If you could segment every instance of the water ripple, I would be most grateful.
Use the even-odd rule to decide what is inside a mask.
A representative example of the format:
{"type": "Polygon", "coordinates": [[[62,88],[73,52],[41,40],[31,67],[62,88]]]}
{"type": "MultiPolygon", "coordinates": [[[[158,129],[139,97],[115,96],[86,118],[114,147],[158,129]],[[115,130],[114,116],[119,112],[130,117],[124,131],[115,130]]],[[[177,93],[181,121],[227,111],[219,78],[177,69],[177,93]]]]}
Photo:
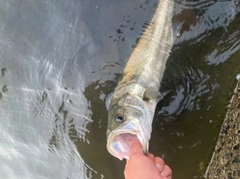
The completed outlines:
{"type": "Polygon", "coordinates": [[[214,4],[214,1],[205,0],[197,1],[182,0],[178,0],[178,2],[177,0],[178,6],[182,7],[184,9],[188,9],[186,8],[193,9],[205,9],[210,6],[214,4]]]}
{"type": "Polygon", "coordinates": [[[200,69],[196,69],[191,66],[190,66],[188,67],[187,68],[187,73],[182,74],[182,75],[184,79],[182,84],[177,86],[175,93],[174,91],[175,94],[171,96],[171,100],[170,98],[168,104],[163,106],[160,111],[158,111],[157,115],[169,116],[173,116],[178,115],[187,110],[191,111],[195,109],[200,111],[201,107],[201,100],[199,100],[202,96],[207,94],[210,96],[214,93],[215,89],[219,86],[215,83],[211,84],[209,84],[210,76],[206,74],[203,73],[200,69]]]}
{"type": "Polygon", "coordinates": [[[232,55],[237,51],[240,49],[240,31],[238,30],[233,33],[229,35],[226,37],[222,37],[217,44],[217,48],[214,49],[211,53],[206,56],[206,60],[208,63],[208,65],[215,65],[215,66],[226,61],[232,55]],[[228,39],[225,39],[226,38],[228,39]]]}
{"type": "Polygon", "coordinates": [[[234,1],[196,1],[192,2],[184,1],[182,2],[175,8],[176,14],[175,18],[176,30],[176,43],[178,43],[195,38],[196,38],[194,42],[198,42],[205,40],[207,36],[211,35],[211,31],[219,27],[223,27],[227,30],[228,25],[232,22],[239,11],[240,10],[234,1]]]}
{"type": "MultiPolygon", "coordinates": [[[[89,102],[85,97],[83,91],[87,83],[91,80],[87,75],[91,69],[87,61],[99,48],[97,43],[95,43],[87,27],[80,17],[79,12],[80,8],[76,8],[79,4],[52,1],[24,3],[20,5],[14,0],[9,0],[9,5],[1,12],[5,18],[0,18],[0,57],[1,72],[0,81],[0,119],[2,119],[0,127],[0,159],[2,166],[0,170],[1,177],[6,178],[80,178],[89,179],[96,171],[86,164],[79,152],[75,142],[77,141],[88,144],[89,142],[86,135],[89,131],[87,125],[92,122],[91,116],[92,116],[91,106],[89,102]],[[72,8],[72,12],[67,10],[72,8]]],[[[6,6],[6,1],[2,3],[6,6]]]]}

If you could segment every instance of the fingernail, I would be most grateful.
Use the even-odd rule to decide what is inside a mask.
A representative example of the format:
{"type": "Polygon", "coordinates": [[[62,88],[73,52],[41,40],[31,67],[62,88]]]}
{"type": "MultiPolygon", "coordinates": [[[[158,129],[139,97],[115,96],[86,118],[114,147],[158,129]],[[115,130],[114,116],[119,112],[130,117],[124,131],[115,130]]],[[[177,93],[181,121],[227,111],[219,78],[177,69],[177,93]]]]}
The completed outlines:
{"type": "Polygon", "coordinates": [[[162,172],[161,173],[162,176],[166,176],[166,172],[165,170],[162,172]]]}
{"type": "Polygon", "coordinates": [[[156,167],[160,170],[158,171],[162,171],[163,167],[162,165],[158,164],[156,164],[156,167]]]}

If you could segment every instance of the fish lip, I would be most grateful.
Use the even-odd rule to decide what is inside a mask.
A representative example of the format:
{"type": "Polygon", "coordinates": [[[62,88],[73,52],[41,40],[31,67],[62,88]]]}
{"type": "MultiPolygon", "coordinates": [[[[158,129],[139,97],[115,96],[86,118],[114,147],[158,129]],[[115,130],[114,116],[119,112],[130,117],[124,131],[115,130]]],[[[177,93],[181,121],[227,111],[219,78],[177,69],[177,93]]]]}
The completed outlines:
{"type": "MultiPolygon", "coordinates": [[[[116,129],[109,133],[107,140],[107,150],[108,150],[110,154],[117,158],[121,160],[124,158],[129,159],[126,157],[122,157],[122,155],[121,154],[119,158],[119,153],[114,150],[112,146],[114,140],[118,135],[123,134],[132,134],[137,136],[137,138],[141,144],[143,149],[144,154],[147,154],[148,148],[148,141],[145,139],[142,128],[139,123],[137,126],[137,129],[123,129],[122,127],[126,125],[128,125],[127,124],[119,126],[117,129],[116,129]]],[[[135,125],[137,124],[135,123],[134,123],[135,125]]],[[[131,123],[133,123],[132,121],[131,123]]]]}

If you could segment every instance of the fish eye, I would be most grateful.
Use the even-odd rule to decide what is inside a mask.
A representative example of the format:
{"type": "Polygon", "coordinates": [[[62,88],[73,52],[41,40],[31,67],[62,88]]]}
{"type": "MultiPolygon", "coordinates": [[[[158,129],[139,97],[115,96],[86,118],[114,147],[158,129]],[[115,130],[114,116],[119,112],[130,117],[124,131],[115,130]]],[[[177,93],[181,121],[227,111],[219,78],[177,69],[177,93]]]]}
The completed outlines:
{"type": "Polygon", "coordinates": [[[115,121],[120,122],[126,121],[125,120],[124,116],[118,114],[118,115],[115,116],[115,121]]]}

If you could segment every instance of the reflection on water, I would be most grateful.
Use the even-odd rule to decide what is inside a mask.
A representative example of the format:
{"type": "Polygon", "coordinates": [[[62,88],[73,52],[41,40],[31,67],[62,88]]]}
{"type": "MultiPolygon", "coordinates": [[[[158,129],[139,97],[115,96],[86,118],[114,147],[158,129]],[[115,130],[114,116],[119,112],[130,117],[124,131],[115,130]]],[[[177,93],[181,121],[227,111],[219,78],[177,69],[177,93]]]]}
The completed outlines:
{"type": "Polygon", "coordinates": [[[84,95],[84,88],[87,82],[84,75],[90,68],[84,59],[91,57],[99,48],[92,38],[84,22],[76,15],[79,10],[67,12],[63,9],[73,9],[75,5],[80,7],[80,4],[68,3],[70,4],[46,2],[44,3],[39,2],[17,1],[6,1],[1,3],[5,6],[1,11],[1,78],[0,82],[1,88],[0,114],[1,124],[1,140],[0,155],[1,165],[0,172],[2,178],[90,178],[92,172],[96,172],[88,164],[84,162],[74,142],[76,140],[89,143],[85,135],[88,131],[86,127],[88,123],[92,122],[91,115],[92,115],[90,103],[84,95]]]}
{"type": "MultiPolygon", "coordinates": [[[[91,178],[123,178],[124,163],[112,157],[105,148],[106,141],[107,111],[105,104],[108,95],[113,91],[119,77],[142,31],[150,20],[156,6],[156,1],[148,1],[142,0],[137,2],[104,0],[100,2],[76,0],[68,1],[58,1],[0,0],[1,4],[0,19],[0,131],[0,177],[5,178],[78,178],[84,179],[91,178]]],[[[173,169],[174,178],[178,179],[187,178],[201,178],[209,160],[229,101],[235,85],[235,77],[240,71],[239,59],[240,35],[239,27],[240,19],[238,1],[187,1],[176,1],[174,27],[176,31],[176,39],[174,48],[167,65],[167,69],[162,84],[161,91],[169,91],[157,107],[150,147],[150,151],[157,155],[162,156],[173,169]]]]}

